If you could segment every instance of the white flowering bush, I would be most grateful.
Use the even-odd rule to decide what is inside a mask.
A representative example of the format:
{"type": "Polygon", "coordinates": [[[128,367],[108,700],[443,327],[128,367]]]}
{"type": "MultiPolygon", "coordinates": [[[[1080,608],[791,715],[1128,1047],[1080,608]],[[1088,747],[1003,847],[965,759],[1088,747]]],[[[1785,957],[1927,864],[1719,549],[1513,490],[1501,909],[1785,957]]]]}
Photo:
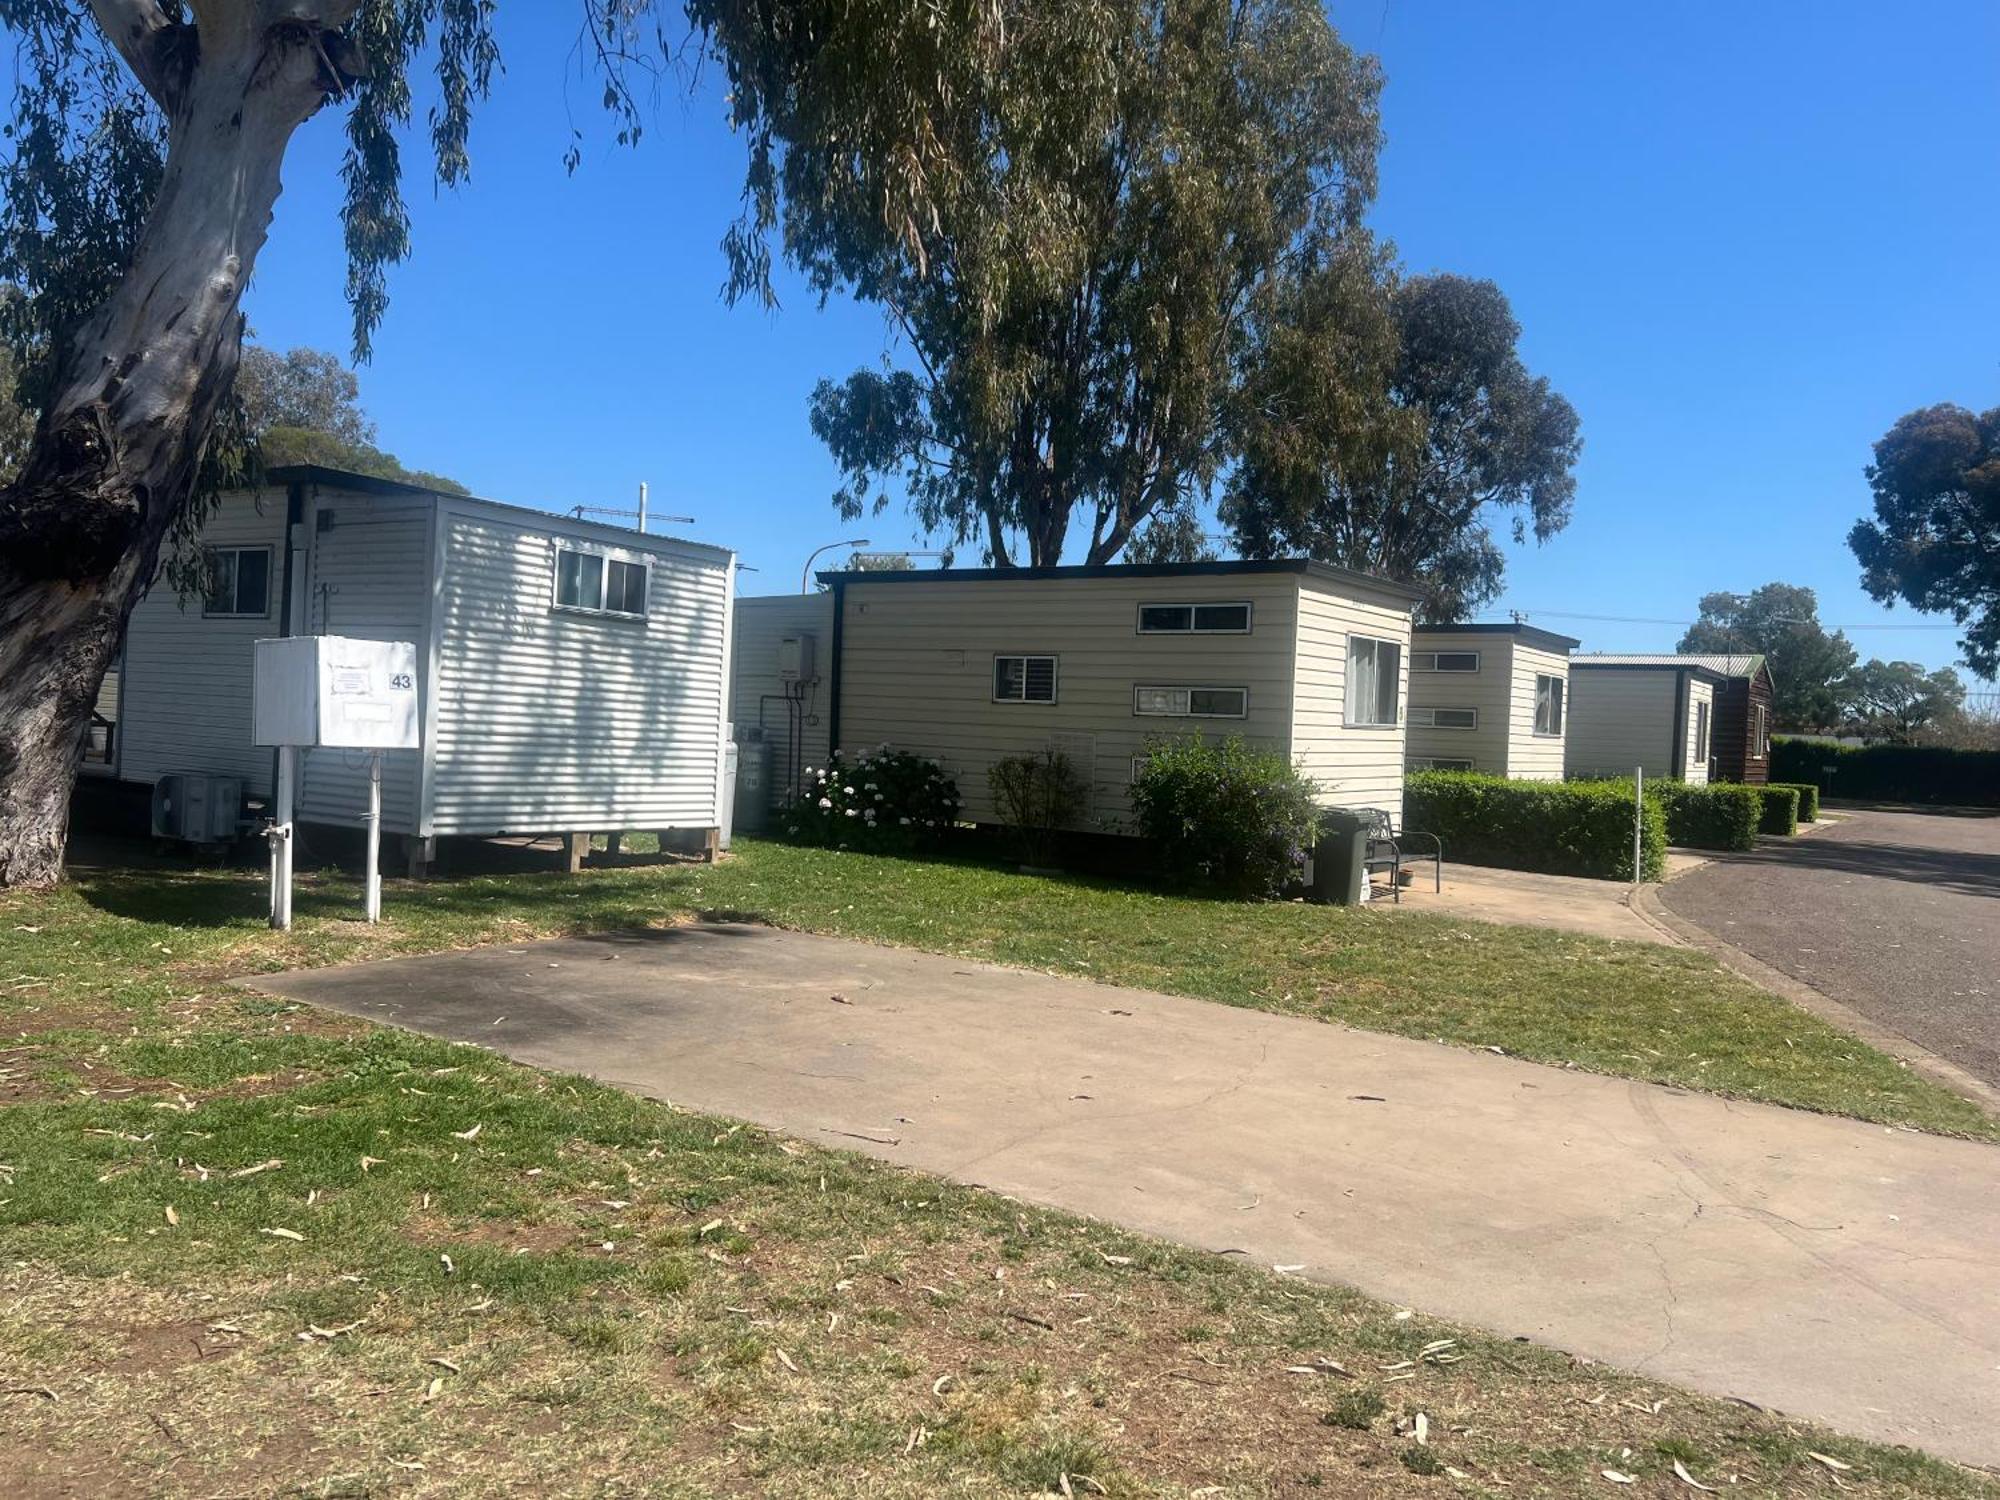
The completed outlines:
{"type": "Polygon", "coordinates": [[[945,837],[959,816],[960,800],[956,784],[934,761],[884,744],[848,760],[836,754],[825,767],[806,767],[800,796],[780,812],[778,826],[791,841],[818,846],[895,853],[932,847],[945,837]]]}

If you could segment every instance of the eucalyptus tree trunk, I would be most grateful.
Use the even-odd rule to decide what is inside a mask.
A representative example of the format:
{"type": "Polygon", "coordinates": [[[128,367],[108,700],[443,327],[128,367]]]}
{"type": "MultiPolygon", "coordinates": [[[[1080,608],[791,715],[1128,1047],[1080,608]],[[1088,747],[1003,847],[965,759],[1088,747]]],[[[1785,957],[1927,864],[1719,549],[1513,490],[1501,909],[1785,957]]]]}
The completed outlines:
{"type": "Polygon", "coordinates": [[[161,546],[177,513],[189,503],[205,443],[236,372],[242,337],[241,295],[268,232],[286,147],[297,127],[360,70],[351,44],[340,33],[359,0],[192,0],[193,24],[173,23],[154,0],[92,0],[97,22],[167,117],[169,136],[163,179],[130,268],[110,299],[70,338],[55,387],[17,481],[0,492],[0,885],[47,885],[60,877],[75,770],[96,696],[133,608],[158,570],[161,546]]]}

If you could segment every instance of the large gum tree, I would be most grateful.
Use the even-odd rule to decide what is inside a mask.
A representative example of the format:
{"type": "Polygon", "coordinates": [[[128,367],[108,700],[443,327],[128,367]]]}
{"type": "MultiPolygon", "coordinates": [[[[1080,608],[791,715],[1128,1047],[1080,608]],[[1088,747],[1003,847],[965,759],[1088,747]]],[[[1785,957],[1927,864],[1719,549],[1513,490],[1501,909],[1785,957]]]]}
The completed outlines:
{"type": "MultiPolygon", "coordinates": [[[[386,270],[410,249],[400,185],[415,88],[433,96],[427,123],[436,179],[448,186],[466,177],[471,119],[496,64],[496,0],[0,0],[16,59],[7,179],[0,189],[0,277],[12,284],[0,321],[22,366],[22,401],[39,416],[17,474],[0,493],[0,885],[48,884],[60,876],[74,768],[91,707],[134,605],[158,575],[169,537],[192,534],[226,446],[213,441],[228,407],[243,334],[242,298],[274,214],[287,147],[300,125],[325,107],[346,111],[344,226],[358,355],[386,307],[386,270]]],[[[684,11],[645,0],[569,0],[620,141],[638,138],[647,88],[662,73],[711,57],[727,74],[730,119],[749,151],[743,217],[727,236],[733,290],[765,287],[789,152],[830,132],[844,147],[824,186],[868,198],[899,234],[927,221],[943,57],[959,76],[1001,52],[1011,7],[999,0],[815,0],[794,4],[691,0],[684,11]]]]}

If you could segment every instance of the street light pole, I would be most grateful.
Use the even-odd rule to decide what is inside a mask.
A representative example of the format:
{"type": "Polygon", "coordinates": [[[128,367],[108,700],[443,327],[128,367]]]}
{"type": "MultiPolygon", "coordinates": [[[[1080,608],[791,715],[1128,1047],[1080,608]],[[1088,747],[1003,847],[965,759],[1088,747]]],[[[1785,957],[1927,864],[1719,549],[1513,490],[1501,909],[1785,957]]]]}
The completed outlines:
{"type": "Polygon", "coordinates": [[[816,549],[810,554],[802,571],[800,591],[802,595],[809,592],[809,583],[813,563],[824,553],[842,546],[857,548],[871,545],[870,540],[865,538],[843,540],[827,544],[816,549]]]}

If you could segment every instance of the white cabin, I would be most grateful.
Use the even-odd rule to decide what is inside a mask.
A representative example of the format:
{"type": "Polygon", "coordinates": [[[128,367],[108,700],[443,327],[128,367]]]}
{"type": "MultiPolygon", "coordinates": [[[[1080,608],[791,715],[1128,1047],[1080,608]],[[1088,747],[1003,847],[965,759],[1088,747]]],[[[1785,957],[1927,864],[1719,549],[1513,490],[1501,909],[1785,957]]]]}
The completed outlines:
{"type": "Polygon", "coordinates": [[[1629,775],[1640,768],[1648,779],[1670,779],[1701,785],[1710,780],[1717,691],[1728,679],[1691,658],[1629,658],[1585,653],[1571,660],[1571,698],[1566,750],[1566,773],[1571,779],[1629,775]]]}
{"type": "MultiPolygon", "coordinates": [[[[271,795],[276,752],[251,743],[252,641],[264,637],[320,633],[416,643],[423,747],[385,755],[383,831],[413,837],[625,830],[715,830],[721,826],[734,554],[724,549],[308,465],[275,468],[265,489],[226,495],[201,534],[212,582],[207,598],[183,599],[161,579],[133,611],[119,667],[112,771],[120,780],[150,784],[171,771],[240,775],[250,796],[271,795]]],[[[358,826],[366,804],[366,758],[358,752],[305,751],[297,815],[302,822],[358,826]]]]}
{"type": "Polygon", "coordinates": [[[1452,624],[1417,628],[1412,639],[1408,749],[1409,769],[1469,770],[1516,779],[1563,780],[1570,652],[1579,644],[1575,639],[1522,624],[1452,624]]]}

